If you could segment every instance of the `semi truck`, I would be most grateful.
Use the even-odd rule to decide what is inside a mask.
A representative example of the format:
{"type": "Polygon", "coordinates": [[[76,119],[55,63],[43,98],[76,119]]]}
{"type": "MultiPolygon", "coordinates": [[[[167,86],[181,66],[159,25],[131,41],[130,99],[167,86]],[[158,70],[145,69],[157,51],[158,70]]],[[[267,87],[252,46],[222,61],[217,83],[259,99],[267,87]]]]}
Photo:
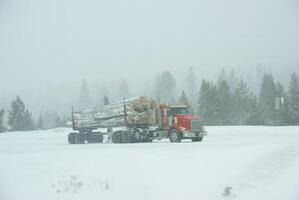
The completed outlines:
{"type": "Polygon", "coordinates": [[[100,109],[93,109],[76,112],[72,109],[72,127],[75,132],[70,133],[68,136],[68,140],[69,144],[102,143],[105,134],[110,139],[112,143],[128,143],[151,142],[155,139],[169,138],[170,142],[180,142],[184,139],[190,139],[194,142],[200,142],[207,134],[204,128],[201,120],[199,116],[191,113],[188,105],[183,105],[157,104],[156,101],[151,98],[141,96],[134,98],[117,102],[111,105],[107,105],[100,109]],[[107,131],[100,131],[104,129],[107,131]]]}

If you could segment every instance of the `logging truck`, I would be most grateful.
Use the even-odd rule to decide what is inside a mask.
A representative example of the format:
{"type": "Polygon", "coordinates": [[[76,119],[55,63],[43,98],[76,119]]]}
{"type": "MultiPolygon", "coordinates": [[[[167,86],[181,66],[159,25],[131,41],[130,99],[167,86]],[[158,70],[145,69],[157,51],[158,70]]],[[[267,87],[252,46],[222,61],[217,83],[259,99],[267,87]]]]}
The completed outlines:
{"type": "Polygon", "coordinates": [[[180,142],[184,139],[190,139],[194,142],[200,142],[207,135],[199,116],[189,113],[189,107],[185,105],[180,105],[158,104],[152,99],[141,96],[136,98],[125,100],[109,105],[107,105],[100,109],[93,109],[76,112],[72,109],[72,119],[71,121],[73,130],[76,131],[69,134],[68,139],[69,144],[99,143],[103,142],[104,135],[107,135],[108,140],[114,143],[128,143],[151,142],[155,139],[169,138],[170,142],[180,142]],[[104,129],[105,131],[100,131],[104,129]]]}

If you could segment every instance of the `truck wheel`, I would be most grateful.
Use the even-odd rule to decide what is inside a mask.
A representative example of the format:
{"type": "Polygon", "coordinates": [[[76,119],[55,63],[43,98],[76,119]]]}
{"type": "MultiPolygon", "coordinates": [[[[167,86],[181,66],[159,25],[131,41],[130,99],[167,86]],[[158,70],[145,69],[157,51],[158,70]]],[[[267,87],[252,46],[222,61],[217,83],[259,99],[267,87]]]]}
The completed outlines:
{"type": "Polygon", "coordinates": [[[112,134],[112,142],[115,143],[116,143],[116,133],[114,131],[112,134]]]}
{"type": "Polygon", "coordinates": [[[190,139],[193,141],[191,142],[201,142],[203,138],[204,137],[198,137],[190,139]]]}
{"type": "Polygon", "coordinates": [[[95,138],[92,132],[88,132],[87,134],[86,132],[86,139],[87,143],[95,143],[95,141],[96,143],[95,138]]]}
{"type": "Polygon", "coordinates": [[[103,139],[104,139],[103,135],[101,135],[99,134],[97,138],[97,143],[103,143],[103,139]]]}
{"type": "Polygon", "coordinates": [[[68,136],[68,140],[69,144],[78,144],[79,142],[79,138],[78,133],[70,133],[68,136]]]}
{"type": "Polygon", "coordinates": [[[134,138],[137,143],[141,141],[141,135],[140,131],[136,130],[134,133],[134,138]]]}
{"type": "Polygon", "coordinates": [[[85,135],[81,133],[78,134],[79,138],[79,142],[80,144],[84,144],[85,142],[85,135]]]}
{"type": "Polygon", "coordinates": [[[124,132],[121,132],[121,139],[122,143],[128,143],[128,133],[126,131],[122,131],[124,132]]]}
{"type": "Polygon", "coordinates": [[[169,137],[171,142],[181,142],[181,136],[179,132],[175,129],[171,129],[170,132],[169,137]]]}
{"type": "Polygon", "coordinates": [[[115,132],[114,132],[112,137],[113,143],[121,143],[121,132],[117,131],[115,132]]]}

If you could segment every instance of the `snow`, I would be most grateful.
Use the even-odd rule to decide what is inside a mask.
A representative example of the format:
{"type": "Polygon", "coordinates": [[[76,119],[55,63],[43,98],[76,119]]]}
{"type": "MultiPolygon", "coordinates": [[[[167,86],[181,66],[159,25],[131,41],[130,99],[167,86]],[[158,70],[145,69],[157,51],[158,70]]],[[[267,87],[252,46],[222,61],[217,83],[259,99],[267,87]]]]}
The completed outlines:
{"type": "Polygon", "coordinates": [[[167,139],[144,144],[97,144],[71,145],[67,144],[67,134],[72,131],[68,129],[58,129],[43,131],[0,133],[0,200],[51,200],[55,199],[66,200],[128,199],[132,200],[149,199],[192,199],[219,200],[223,199],[262,200],[299,200],[299,127],[250,127],[242,126],[218,127],[206,127],[209,135],[200,143],[193,143],[187,140],[180,144],[170,143],[167,139]],[[224,190],[228,187],[232,188],[226,197],[224,190]]]}

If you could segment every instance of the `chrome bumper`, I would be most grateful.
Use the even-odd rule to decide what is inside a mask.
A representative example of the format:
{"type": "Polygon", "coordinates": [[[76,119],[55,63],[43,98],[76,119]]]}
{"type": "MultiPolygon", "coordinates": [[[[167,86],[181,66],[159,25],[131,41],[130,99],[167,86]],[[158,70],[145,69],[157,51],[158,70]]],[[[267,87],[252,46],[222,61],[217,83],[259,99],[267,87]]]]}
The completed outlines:
{"type": "Polygon", "coordinates": [[[207,132],[205,131],[198,132],[194,132],[184,131],[183,134],[183,138],[192,138],[199,137],[203,137],[207,136],[207,132]]]}

